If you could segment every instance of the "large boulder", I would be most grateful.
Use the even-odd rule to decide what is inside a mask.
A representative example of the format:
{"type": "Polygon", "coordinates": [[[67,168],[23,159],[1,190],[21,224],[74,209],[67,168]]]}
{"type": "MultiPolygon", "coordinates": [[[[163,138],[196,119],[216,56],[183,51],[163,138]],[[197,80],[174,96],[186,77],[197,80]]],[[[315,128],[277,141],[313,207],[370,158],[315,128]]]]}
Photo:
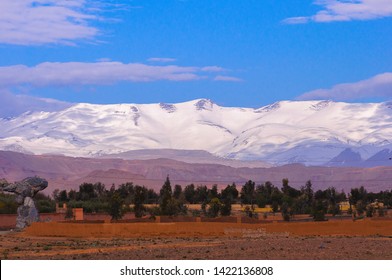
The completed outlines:
{"type": "Polygon", "coordinates": [[[34,202],[33,199],[34,195],[48,186],[48,182],[44,179],[37,177],[28,177],[21,181],[13,183],[12,184],[3,179],[0,179],[0,190],[17,194],[16,195],[16,202],[20,205],[17,210],[16,230],[20,230],[31,224],[31,223],[39,221],[39,214],[34,202]]]}

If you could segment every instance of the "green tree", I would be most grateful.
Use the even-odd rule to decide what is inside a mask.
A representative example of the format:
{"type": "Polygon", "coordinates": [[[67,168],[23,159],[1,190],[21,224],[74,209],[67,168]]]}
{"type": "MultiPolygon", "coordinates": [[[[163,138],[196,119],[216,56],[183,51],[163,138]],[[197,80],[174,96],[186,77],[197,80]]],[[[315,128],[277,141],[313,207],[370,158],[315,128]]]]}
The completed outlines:
{"type": "Polygon", "coordinates": [[[58,201],[59,202],[65,202],[69,201],[68,195],[66,190],[63,190],[59,192],[58,201]]]}
{"type": "Polygon", "coordinates": [[[0,214],[16,214],[17,212],[18,205],[15,200],[15,196],[14,194],[10,194],[0,193],[0,214]]]}
{"type": "Polygon", "coordinates": [[[272,190],[271,197],[271,202],[270,202],[272,209],[274,213],[278,212],[279,206],[282,205],[283,201],[283,193],[276,187],[272,190]]]}
{"type": "Polygon", "coordinates": [[[366,211],[366,217],[373,217],[374,213],[375,213],[375,209],[373,205],[369,204],[368,206],[367,204],[366,211]]]}
{"type": "Polygon", "coordinates": [[[164,215],[172,215],[173,211],[172,212],[173,207],[172,194],[172,189],[170,181],[169,176],[167,176],[166,180],[163,185],[160,191],[160,206],[161,214],[164,215]]]}
{"type": "Polygon", "coordinates": [[[79,190],[77,198],[77,200],[86,201],[95,198],[96,196],[94,189],[94,185],[91,183],[84,183],[79,186],[79,190]]]}
{"type": "Polygon", "coordinates": [[[121,197],[119,193],[115,191],[110,197],[109,200],[108,214],[111,216],[112,220],[118,220],[122,218],[124,214],[123,207],[124,200],[121,197]]]}
{"type": "Polygon", "coordinates": [[[235,201],[235,200],[238,196],[238,191],[234,182],[232,185],[228,185],[225,189],[222,190],[220,195],[222,199],[222,203],[223,202],[220,209],[220,212],[222,216],[230,216],[231,214],[232,205],[235,201]]]}
{"type": "Polygon", "coordinates": [[[281,208],[281,213],[284,220],[285,221],[290,221],[291,219],[292,214],[291,209],[288,203],[287,202],[283,202],[281,208]]]}
{"type": "MultiPolygon", "coordinates": [[[[105,199],[106,192],[105,185],[99,182],[98,182],[94,184],[90,183],[84,183],[79,186],[79,192],[77,192],[76,196],[76,200],[86,201],[96,199],[105,199]]],[[[71,194],[67,195],[70,196],[70,195],[71,194]]],[[[114,185],[113,188],[114,190],[114,185]]]]}
{"type": "Polygon", "coordinates": [[[56,210],[56,204],[54,200],[48,196],[41,193],[37,193],[34,198],[35,202],[35,204],[39,213],[54,213],[56,210]]]}
{"type": "Polygon", "coordinates": [[[173,196],[175,199],[179,199],[182,193],[182,189],[181,185],[177,185],[177,183],[174,188],[173,195],[173,196]]]}
{"type": "Polygon", "coordinates": [[[322,199],[318,199],[313,202],[312,213],[314,221],[325,221],[325,215],[328,207],[327,205],[327,201],[322,199]]]}
{"type": "Polygon", "coordinates": [[[145,208],[143,204],[147,197],[148,192],[146,188],[137,185],[137,186],[134,187],[134,197],[133,199],[135,216],[136,218],[140,218],[144,215],[145,209],[145,208]]]}
{"type": "Polygon", "coordinates": [[[338,202],[339,202],[339,195],[334,187],[331,187],[326,190],[326,194],[328,201],[328,213],[333,215],[334,216],[340,214],[341,212],[338,202]]]}
{"type": "Polygon", "coordinates": [[[207,186],[203,185],[200,185],[196,188],[195,193],[195,201],[196,203],[207,204],[208,202],[208,190],[207,186]]]}
{"type": "Polygon", "coordinates": [[[299,197],[294,199],[292,199],[292,203],[293,213],[296,214],[310,214],[311,212],[311,205],[308,205],[308,202],[305,196],[303,194],[299,197]]]}
{"type": "Polygon", "coordinates": [[[232,205],[232,199],[229,197],[225,197],[227,198],[223,198],[223,202],[220,208],[220,212],[222,216],[229,216],[231,215],[232,205]]]}
{"type": "Polygon", "coordinates": [[[159,195],[152,189],[148,189],[147,194],[147,200],[146,202],[150,204],[157,204],[159,200],[159,195]]]}
{"type": "Polygon", "coordinates": [[[364,213],[366,209],[366,203],[364,201],[360,200],[359,199],[356,203],[355,207],[356,209],[356,213],[360,216],[362,216],[364,213]]]}
{"type": "Polygon", "coordinates": [[[268,204],[272,204],[272,192],[273,192],[275,187],[273,185],[270,181],[266,181],[265,183],[260,185],[256,186],[256,202],[259,207],[264,207],[268,204]]]}
{"type": "Polygon", "coordinates": [[[380,193],[380,201],[382,201],[383,202],[385,207],[390,208],[392,208],[392,190],[388,191],[385,191],[380,193]]]}
{"type": "Polygon", "coordinates": [[[179,197],[180,198],[176,199],[177,203],[177,210],[178,214],[182,215],[186,215],[188,211],[188,209],[186,205],[186,201],[184,193],[182,192],[179,197]]]}
{"type": "Polygon", "coordinates": [[[291,198],[296,198],[300,196],[302,192],[294,188],[289,185],[289,180],[287,178],[283,178],[285,179],[282,179],[282,190],[283,194],[291,198]]]}
{"type": "Polygon", "coordinates": [[[196,195],[195,188],[194,184],[189,184],[191,185],[187,185],[184,190],[184,194],[185,198],[188,203],[193,204],[197,202],[195,201],[196,195]]]}
{"type": "Polygon", "coordinates": [[[312,184],[310,180],[308,180],[303,188],[301,188],[301,191],[305,198],[306,201],[310,206],[313,200],[314,192],[312,186],[312,184]]]}
{"type": "Polygon", "coordinates": [[[238,197],[239,193],[238,191],[235,183],[230,184],[232,185],[227,185],[227,187],[221,191],[221,198],[224,199],[228,197],[230,197],[234,204],[235,201],[238,197]]]}
{"type": "Polygon", "coordinates": [[[272,211],[275,215],[276,211],[277,213],[279,209],[279,205],[277,201],[273,201],[271,205],[272,211]]]}
{"type": "Polygon", "coordinates": [[[211,189],[208,190],[208,199],[209,201],[214,198],[219,198],[218,189],[216,184],[214,184],[211,189]]]}
{"type": "Polygon", "coordinates": [[[119,193],[119,194],[124,201],[124,203],[128,205],[132,203],[134,200],[135,191],[135,187],[133,183],[131,182],[127,182],[125,183],[120,185],[117,189],[117,190],[119,193]]]}
{"type": "Polygon", "coordinates": [[[253,204],[255,201],[255,182],[254,182],[250,180],[243,185],[240,193],[241,203],[244,204],[253,204]]]}
{"type": "Polygon", "coordinates": [[[362,202],[365,206],[367,203],[367,193],[366,189],[362,186],[359,188],[355,188],[351,189],[349,196],[349,201],[350,205],[357,205],[358,201],[362,201],[362,202]]]}
{"type": "Polygon", "coordinates": [[[221,207],[221,203],[219,199],[220,198],[214,197],[216,198],[212,198],[208,205],[209,206],[207,212],[207,216],[212,217],[217,217],[220,211],[221,207]]]}
{"type": "Polygon", "coordinates": [[[297,198],[297,206],[298,210],[297,213],[305,214],[309,214],[311,213],[312,205],[314,197],[314,192],[312,186],[312,184],[310,180],[308,180],[305,185],[306,186],[301,187],[301,196],[297,198]]]}
{"type": "Polygon", "coordinates": [[[71,189],[68,193],[68,196],[69,200],[73,200],[74,201],[78,200],[78,194],[75,190],[71,189]]]}
{"type": "Polygon", "coordinates": [[[53,199],[57,202],[59,202],[59,194],[60,190],[56,188],[53,192],[52,195],[53,199]]]}
{"type": "Polygon", "coordinates": [[[256,186],[256,200],[259,207],[265,207],[266,204],[271,204],[271,197],[273,189],[273,186],[271,182],[267,181],[263,184],[259,185],[256,186]]]}

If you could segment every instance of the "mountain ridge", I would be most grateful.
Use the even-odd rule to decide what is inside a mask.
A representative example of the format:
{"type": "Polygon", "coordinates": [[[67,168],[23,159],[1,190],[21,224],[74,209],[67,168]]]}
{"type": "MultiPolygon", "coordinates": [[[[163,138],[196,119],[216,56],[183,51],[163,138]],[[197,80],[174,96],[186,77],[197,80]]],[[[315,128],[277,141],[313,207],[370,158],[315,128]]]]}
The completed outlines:
{"type": "MultiPolygon", "coordinates": [[[[101,105],[85,103],[79,103],[55,112],[29,112],[13,118],[0,118],[0,149],[33,154],[60,154],[68,156],[97,157],[137,150],[171,149],[176,150],[202,150],[224,159],[264,161],[274,165],[293,163],[302,163],[308,165],[325,165],[348,148],[359,154],[365,161],[383,150],[392,150],[392,110],[390,102],[380,103],[348,103],[328,101],[281,101],[259,108],[222,107],[207,99],[199,99],[175,104],[164,103],[148,104],[119,104],[101,105]]],[[[386,158],[384,164],[381,160],[379,165],[388,164],[386,158]]]]}
{"type": "Polygon", "coordinates": [[[79,185],[85,182],[90,183],[100,182],[108,186],[130,182],[159,190],[168,175],[173,185],[178,183],[184,187],[188,184],[203,185],[211,186],[217,184],[220,189],[235,182],[239,188],[248,180],[252,180],[258,184],[269,181],[281,188],[283,178],[288,178],[291,186],[298,189],[305,184],[307,180],[311,180],[315,190],[331,187],[349,192],[351,188],[356,188],[363,186],[370,191],[377,191],[391,189],[392,167],[379,167],[369,168],[306,166],[299,164],[293,164],[276,167],[264,168],[259,167],[255,168],[244,167],[238,168],[217,164],[188,163],[170,159],[126,160],[121,159],[79,158],[49,155],[28,155],[19,153],[0,151],[0,178],[4,178],[9,182],[21,180],[26,177],[33,176],[39,176],[48,180],[49,186],[44,192],[50,194],[56,189],[78,189],[79,185]]]}

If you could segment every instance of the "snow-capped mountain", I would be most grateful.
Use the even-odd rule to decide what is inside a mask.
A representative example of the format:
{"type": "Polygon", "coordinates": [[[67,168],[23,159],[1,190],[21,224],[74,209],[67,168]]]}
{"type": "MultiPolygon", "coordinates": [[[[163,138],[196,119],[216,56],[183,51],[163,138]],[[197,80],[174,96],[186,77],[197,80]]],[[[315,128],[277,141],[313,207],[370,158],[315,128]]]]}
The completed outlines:
{"type": "Polygon", "coordinates": [[[103,155],[124,153],[131,150],[154,149],[204,150],[220,157],[247,160],[261,160],[276,164],[299,162],[311,165],[322,165],[332,160],[341,159],[346,153],[340,154],[347,149],[359,155],[362,160],[370,159],[379,152],[385,151],[377,155],[377,162],[384,154],[388,156],[392,150],[392,103],[347,103],[327,101],[283,101],[257,109],[221,107],[206,98],[193,101],[175,104],[128,104],[100,105],[80,103],[56,112],[31,112],[12,118],[0,119],[0,149],[37,154],[61,154],[71,156],[97,157],[103,155]]]}

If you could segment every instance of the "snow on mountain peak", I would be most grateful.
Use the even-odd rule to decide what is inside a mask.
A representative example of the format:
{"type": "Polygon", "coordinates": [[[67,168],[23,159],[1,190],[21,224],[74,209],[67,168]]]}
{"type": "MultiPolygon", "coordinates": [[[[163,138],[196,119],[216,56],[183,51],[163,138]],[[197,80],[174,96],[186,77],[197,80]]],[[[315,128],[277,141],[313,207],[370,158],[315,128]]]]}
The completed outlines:
{"type": "Polygon", "coordinates": [[[162,109],[168,112],[169,113],[174,113],[176,110],[176,106],[172,104],[162,103],[159,104],[159,105],[161,108],[162,109]]]}
{"type": "Polygon", "coordinates": [[[276,110],[280,108],[280,102],[275,102],[275,103],[265,106],[255,111],[258,113],[259,113],[263,112],[266,113],[276,110]]]}
{"type": "Polygon", "coordinates": [[[322,164],[341,154],[345,149],[351,148],[365,159],[384,149],[392,149],[392,112],[386,103],[359,103],[355,104],[327,101],[282,101],[258,109],[217,106],[209,99],[199,99],[175,104],[120,104],[100,105],[84,103],[76,104],[58,112],[31,112],[8,120],[0,118],[0,149],[7,149],[28,151],[38,154],[53,153],[74,156],[90,156],[100,154],[112,154],[141,149],[163,149],[204,150],[219,156],[241,159],[257,159],[279,164],[295,161],[310,164],[322,164]]]}
{"type": "Polygon", "coordinates": [[[329,105],[333,102],[329,100],[324,100],[319,102],[315,104],[314,104],[310,107],[312,110],[319,111],[329,106],[329,105]]]}
{"type": "Polygon", "coordinates": [[[199,99],[195,104],[196,109],[200,111],[202,110],[206,110],[211,111],[213,109],[214,103],[209,99],[199,99]]]}

